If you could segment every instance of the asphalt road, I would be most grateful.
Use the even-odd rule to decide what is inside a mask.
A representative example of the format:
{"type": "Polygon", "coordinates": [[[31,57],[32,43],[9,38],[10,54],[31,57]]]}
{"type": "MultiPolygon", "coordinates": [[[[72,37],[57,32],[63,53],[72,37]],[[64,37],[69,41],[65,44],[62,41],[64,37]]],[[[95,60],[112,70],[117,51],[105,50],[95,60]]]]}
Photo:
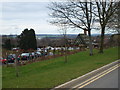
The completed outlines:
{"type": "Polygon", "coordinates": [[[120,82],[120,78],[117,76],[119,76],[118,72],[120,71],[120,66],[118,70],[118,68],[104,76],[97,80],[82,88],[118,88],[119,87],[120,88],[118,85],[118,82],[120,82]]]}
{"type": "Polygon", "coordinates": [[[111,63],[113,64],[108,64],[108,65],[103,67],[91,72],[86,74],[82,76],[77,78],[65,83],[58,86],[52,89],[55,90],[58,88],[67,88],[71,90],[73,89],[74,90],[79,90],[81,88],[93,88],[91,89],[96,88],[112,88],[110,89],[115,88],[118,90],[119,87],[120,89],[119,85],[120,87],[119,83],[120,85],[119,81],[120,83],[120,78],[119,74],[120,70],[120,64],[119,64],[111,63]]]}

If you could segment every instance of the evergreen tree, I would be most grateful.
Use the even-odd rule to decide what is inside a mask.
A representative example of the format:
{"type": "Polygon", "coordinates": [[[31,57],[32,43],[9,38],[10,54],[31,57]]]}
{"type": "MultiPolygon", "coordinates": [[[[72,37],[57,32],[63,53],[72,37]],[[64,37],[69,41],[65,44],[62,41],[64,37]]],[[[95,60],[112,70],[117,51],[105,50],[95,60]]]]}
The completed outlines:
{"type": "Polygon", "coordinates": [[[22,49],[29,50],[27,49],[32,49],[36,50],[37,49],[37,45],[36,40],[35,33],[34,29],[29,29],[31,30],[25,29],[24,30],[18,37],[19,39],[19,47],[22,49]]]}
{"type": "Polygon", "coordinates": [[[3,47],[6,49],[11,50],[11,43],[10,39],[7,39],[4,44],[3,47]]]}
{"type": "Polygon", "coordinates": [[[34,29],[30,29],[29,32],[29,48],[31,48],[35,50],[37,49],[37,43],[35,33],[34,29]]]}

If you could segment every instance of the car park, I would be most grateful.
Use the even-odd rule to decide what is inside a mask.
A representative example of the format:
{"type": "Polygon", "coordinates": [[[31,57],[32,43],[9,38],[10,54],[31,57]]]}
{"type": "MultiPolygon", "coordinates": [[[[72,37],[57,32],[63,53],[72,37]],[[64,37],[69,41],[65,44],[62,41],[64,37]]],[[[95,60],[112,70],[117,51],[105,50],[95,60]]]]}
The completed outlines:
{"type": "Polygon", "coordinates": [[[42,56],[41,55],[41,53],[37,51],[36,53],[35,51],[35,56],[38,57],[42,56]]]}
{"type": "Polygon", "coordinates": [[[41,51],[41,56],[46,56],[48,52],[48,51],[44,49],[44,50],[41,51]]]}
{"type": "Polygon", "coordinates": [[[20,60],[20,55],[16,56],[16,54],[9,54],[11,55],[15,58],[17,58],[17,60],[20,60]]]}
{"type": "Polygon", "coordinates": [[[47,51],[48,52],[46,48],[44,51],[45,55],[47,55],[47,51]]]}
{"type": "Polygon", "coordinates": [[[20,49],[18,48],[12,48],[13,51],[18,51],[20,49]]]}
{"type": "Polygon", "coordinates": [[[0,57],[0,61],[2,64],[6,64],[7,60],[7,59],[0,57]]]}
{"type": "Polygon", "coordinates": [[[15,58],[16,58],[16,54],[9,54],[11,55],[15,58]]]}
{"type": "Polygon", "coordinates": [[[48,56],[49,54],[49,56],[53,56],[53,52],[49,52],[48,56]]]}
{"type": "Polygon", "coordinates": [[[7,63],[14,63],[15,61],[15,57],[14,56],[10,54],[10,55],[7,56],[7,63]]]}
{"type": "Polygon", "coordinates": [[[35,53],[33,52],[29,54],[31,55],[30,56],[32,59],[35,58],[35,53]]]}
{"type": "Polygon", "coordinates": [[[26,60],[30,59],[30,53],[22,53],[21,56],[21,60],[26,60]]]}
{"type": "Polygon", "coordinates": [[[37,48],[37,51],[43,51],[39,48],[37,48]]]}

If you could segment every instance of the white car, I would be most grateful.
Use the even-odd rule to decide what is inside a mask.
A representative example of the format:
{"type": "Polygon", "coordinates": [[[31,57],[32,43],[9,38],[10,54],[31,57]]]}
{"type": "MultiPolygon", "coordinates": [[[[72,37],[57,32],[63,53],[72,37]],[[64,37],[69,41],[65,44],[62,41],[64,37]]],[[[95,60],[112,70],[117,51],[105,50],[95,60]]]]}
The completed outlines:
{"type": "Polygon", "coordinates": [[[21,60],[28,60],[30,57],[30,53],[22,53],[21,56],[21,60]]]}
{"type": "Polygon", "coordinates": [[[43,51],[39,48],[37,48],[37,51],[43,51]]]}
{"type": "Polygon", "coordinates": [[[35,53],[36,57],[40,57],[41,55],[42,54],[38,51],[36,52],[35,53]]]}

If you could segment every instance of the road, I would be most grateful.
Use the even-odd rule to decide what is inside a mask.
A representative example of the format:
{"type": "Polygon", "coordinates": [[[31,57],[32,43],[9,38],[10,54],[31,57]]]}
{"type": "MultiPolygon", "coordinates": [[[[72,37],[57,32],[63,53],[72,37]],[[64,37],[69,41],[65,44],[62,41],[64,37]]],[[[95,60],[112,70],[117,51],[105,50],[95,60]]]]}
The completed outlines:
{"type": "Polygon", "coordinates": [[[120,66],[118,70],[118,68],[114,70],[108,74],[99,79],[84,87],[85,88],[118,88],[118,81],[120,81],[120,78],[118,78],[118,71],[120,70],[120,66]]]}
{"type": "Polygon", "coordinates": [[[80,83],[73,87],[76,88],[119,88],[118,81],[119,83],[120,79],[118,76],[118,72],[119,74],[120,67],[117,66],[119,65],[116,65],[112,67],[94,76],[86,80],[81,83],[80,83]]]}
{"type": "Polygon", "coordinates": [[[118,74],[120,70],[120,63],[116,62],[115,63],[109,64],[98,69],[94,71],[89,73],[77,78],[65,83],[58,86],[52,89],[54,90],[58,88],[69,88],[71,90],[79,90],[81,88],[112,88],[110,89],[115,88],[119,88],[118,82],[120,82],[120,78],[117,76],[119,76],[118,74]]]}

